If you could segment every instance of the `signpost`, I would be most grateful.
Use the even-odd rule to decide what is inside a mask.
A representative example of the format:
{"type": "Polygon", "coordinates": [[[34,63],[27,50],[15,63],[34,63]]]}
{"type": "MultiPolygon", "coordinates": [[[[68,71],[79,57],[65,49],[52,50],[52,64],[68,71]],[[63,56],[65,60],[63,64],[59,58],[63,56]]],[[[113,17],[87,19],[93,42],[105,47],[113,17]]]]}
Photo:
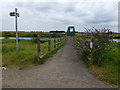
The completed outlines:
{"type": "Polygon", "coordinates": [[[18,47],[19,49],[18,44],[18,32],[17,21],[17,17],[19,17],[19,13],[17,13],[17,8],[15,8],[15,12],[10,12],[10,16],[15,16],[15,22],[16,34],[16,52],[18,52],[18,47]]]}

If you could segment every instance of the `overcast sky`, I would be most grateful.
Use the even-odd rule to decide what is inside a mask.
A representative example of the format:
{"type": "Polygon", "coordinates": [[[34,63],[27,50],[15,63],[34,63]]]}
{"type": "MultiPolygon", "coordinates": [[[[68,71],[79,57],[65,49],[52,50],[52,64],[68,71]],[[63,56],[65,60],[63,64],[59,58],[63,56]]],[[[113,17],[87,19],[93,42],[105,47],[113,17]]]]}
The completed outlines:
{"type": "Polygon", "coordinates": [[[24,30],[28,31],[33,30],[40,30],[46,32],[46,31],[55,30],[64,30],[66,31],[68,26],[70,25],[74,25],[77,31],[83,31],[85,30],[84,27],[89,28],[93,27],[100,28],[109,28],[117,32],[118,29],[117,24],[118,26],[118,3],[116,2],[76,2],[24,2],[20,1],[22,2],[8,2],[2,3],[2,30],[15,30],[14,21],[15,21],[14,17],[10,17],[8,13],[14,11],[14,8],[17,8],[19,13],[20,13],[20,17],[18,19],[18,29],[20,30],[24,30]]]}

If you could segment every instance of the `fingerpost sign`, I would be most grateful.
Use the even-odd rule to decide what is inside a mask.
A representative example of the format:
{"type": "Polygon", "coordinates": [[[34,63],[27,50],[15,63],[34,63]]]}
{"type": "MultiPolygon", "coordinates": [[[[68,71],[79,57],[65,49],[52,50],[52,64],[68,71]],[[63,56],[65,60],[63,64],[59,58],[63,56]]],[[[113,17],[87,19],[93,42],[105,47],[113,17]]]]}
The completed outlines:
{"type": "Polygon", "coordinates": [[[15,8],[15,12],[10,12],[10,16],[15,16],[15,23],[16,35],[16,52],[18,52],[18,30],[17,21],[17,17],[19,17],[19,13],[17,13],[17,8],[15,8]]]}

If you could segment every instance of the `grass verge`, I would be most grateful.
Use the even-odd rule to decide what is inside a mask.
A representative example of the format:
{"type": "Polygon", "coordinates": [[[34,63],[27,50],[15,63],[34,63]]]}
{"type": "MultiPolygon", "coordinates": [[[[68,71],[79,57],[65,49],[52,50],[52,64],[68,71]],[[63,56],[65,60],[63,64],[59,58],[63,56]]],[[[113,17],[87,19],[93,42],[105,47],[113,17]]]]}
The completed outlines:
{"type": "MultiPolygon", "coordinates": [[[[111,42],[108,46],[107,48],[106,46],[105,52],[101,54],[105,57],[102,58],[104,59],[102,63],[102,66],[99,66],[94,64],[90,64],[88,60],[87,61],[88,57],[86,53],[84,55],[83,52],[81,57],[81,54],[80,47],[84,47],[80,45],[76,46],[77,52],[78,50],[78,55],[79,55],[81,60],[83,60],[83,61],[87,66],[91,73],[97,77],[97,78],[105,83],[113,86],[116,87],[120,86],[120,78],[119,80],[120,76],[119,78],[120,72],[120,67],[119,69],[120,65],[120,51],[119,53],[120,49],[120,41],[119,43],[115,42],[111,42]]],[[[80,40],[79,42],[81,42],[80,40]]]]}
{"type": "Polygon", "coordinates": [[[38,63],[40,64],[44,64],[47,59],[51,57],[53,56],[51,55],[53,55],[62,47],[59,47],[53,51],[49,54],[45,56],[41,59],[40,60],[38,63]]]}
{"type": "Polygon", "coordinates": [[[108,45],[107,49],[106,47],[107,51],[104,55],[105,55],[105,59],[106,59],[104,63],[103,61],[103,65],[101,67],[99,66],[93,65],[89,66],[89,68],[92,74],[93,74],[98,77],[98,78],[106,83],[116,87],[120,86],[120,78],[119,80],[120,76],[119,78],[120,72],[120,67],[119,69],[120,65],[120,62],[119,64],[120,60],[120,52],[119,54],[120,47],[119,45],[120,43],[112,42],[111,43],[109,47],[108,45]]]}
{"type": "MultiPolygon", "coordinates": [[[[0,50],[1,52],[0,53],[2,56],[2,66],[5,66],[13,68],[20,69],[20,70],[32,68],[34,66],[44,63],[47,59],[48,58],[54,54],[55,53],[56,53],[59,48],[52,52],[48,55],[47,55],[40,60],[40,62],[38,62],[36,61],[37,57],[37,43],[33,40],[19,40],[19,51],[20,52],[16,53],[15,42],[15,40],[9,39],[3,39],[1,45],[2,43],[2,51],[0,50]]],[[[47,46],[48,44],[48,42],[46,41],[42,42],[44,41],[41,42],[41,47],[47,46]]],[[[47,49],[44,50],[40,53],[43,54],[47,52],[49,50],[47,49]]],[[[53,43],[53,41],[50,42],[53,43]]],[[[50,48],[53,49],[53,48],[54,47],[50,48]]]]}

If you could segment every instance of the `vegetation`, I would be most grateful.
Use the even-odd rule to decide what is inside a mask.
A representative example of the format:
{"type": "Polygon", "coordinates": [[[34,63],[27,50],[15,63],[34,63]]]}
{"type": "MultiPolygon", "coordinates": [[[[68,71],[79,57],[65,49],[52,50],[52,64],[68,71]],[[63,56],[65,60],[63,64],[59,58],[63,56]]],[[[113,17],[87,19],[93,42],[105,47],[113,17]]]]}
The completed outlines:
{"type": "Polygon", "coordinates": [[[35,63],[32,63],[36,60],[35,59],[37,52],[37,48],[35,43],[29,40],[20,40],[19,43],[19,51],[17,54],[16,51],[15,40],[9,39],[3,39],[2,42],[2,60],[3,66],[8,66],[18,68],[24,68],[35,65],[35,63]]]}
{"type": "MultiPolygon", "coordinates": [[[[24,69],[29,68],[38,64],[40,64],[44,63],[46,59],[55,53],[58,49],[57,49],[50,54],[44,57],[43,56],[43,60],[42,58],[39,63],[37,60],[37,43],[36,39],[28,40],[19,40],[19,51],[17,54],[16,51],[15,40],[13,39],[3,39],[2,42],[2,62],[3,60],[2,66],[7,66],[19,69],[24,69]]],[[[41,41],[41,47],[49,46],[48,45],[48,40],[44,41],[41,41]]],[[[45,49],[41,51],[41,55],[46,54],[44,53],[48,52],[48,48],[45,49]]],[[[52,43],[53,43],[53,40],[49,41],[52,43]]],[[[53,47],[50,48],[53,49],[53,47]]]]}
{"type": "MultiPolygon", "coordinates": [[[[113,33],[111,34],[113,39],[120,39],[120,33],[115,33],[111,32],[113,33]]],[[[87,34],[86,32],[78,32],[80,33],[76,33],[76,35],[87,34]]]]}
{"type": "MultiPolygon", "coordinates": [[[[50,57],[58,51],[61,47],[59,47],[53,51],[49,54],[41,59],[39,62],[39,64],[44,64],[48,57],[49,58],[50,57]]],[[[63,46],[63,45],[62,44],[62,46],[63,46]]]]}
{"type": "Polygon", "coordinates": [[[87,29],[87,30],[86,34],[83,34],[75,36],[75,41],[76,47],[79,53],[80,57],[84,62],[85,63],[86,63],[92,73],[94,74],[100,79],[107,82],[107,83],[118,86],[119,82],[118,84],[118,74],[120,71],[120,69],[117,68],[120,67],[119,63],[118,65],[119,60],[120,62],[118,52],[120,49],[119,45],[120,43],[114,42],[110,42],[111,36],[110,31],[108,29],[104,29],[100,30],[94,28],[92,29],[87,29]],[[90,48],[90,41],[94,42],[93,43],[93,48],[90,48]],[[79,44],[76,44],[77,43],[79,44]]]}
{"type": "Polygon", "coordinates": [[[90,67],[91,72],[96,75],[99,79],[105,81],[110,84],[114,86],[119,86],[120,84],[119,75],[118,75],[120,72],[120,67],[119,69],[120,66],[119,61],[120,63],[120,58],[119,60],[120,56],[119,58],[120,54],[118,52],[120,49],[120,47],[117,45],[120,45],[120,43],[111,42],[111,44],[106,48],[106,52],[102,54],[104,55],[104,61],[102,66],[92,65],[90,67]]]}
{"type": "MultiPolygon", "coordinates": [[[[19,37],[37,37],[38,34],[40,37],[57,37],[65,35],[65,33],[54,33],[40,32],[20,32],[18,33],[19,37]]],[[[2,35],[2,37],[7,37],[5,38],[11,37],[15,37],[16,35],[16,33],[14,32],[3,32],[2,35]]]]}
{"type": "Polygon", "coordinates": [[[48,31],[51,33],[65,33],[65,31],[48,31]]]}

